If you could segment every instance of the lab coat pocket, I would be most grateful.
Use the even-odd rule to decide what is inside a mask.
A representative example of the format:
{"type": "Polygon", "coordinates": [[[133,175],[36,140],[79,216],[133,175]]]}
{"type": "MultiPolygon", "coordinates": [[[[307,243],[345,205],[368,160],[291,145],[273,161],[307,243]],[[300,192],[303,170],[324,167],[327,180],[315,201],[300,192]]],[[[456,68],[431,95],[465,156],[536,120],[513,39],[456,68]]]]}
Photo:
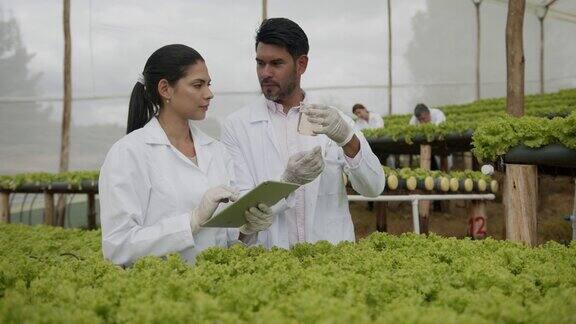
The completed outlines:
{"type": "Polygon", "coordinates": [[[159,219],[166,217],[173,217],[177,212],[177,194],[172,183],[162,175],[158,174],[153,174],[151,177],[151,191],[148,209],[149,209],[148,215],[155,215],[156,220],[146,220],[153,223],[159,219]]]}
{"type": "Polygon", "coordinates": [[[317,214],[315,218],[314,225],[315,240],[326,240],[334,244],[343,238],[343,231],[345,226],[344,222],[345,216],[343,213],[343,202],[339,194],[327,194],[318,197],[317,210],[322,210],[322,212],[317,214]]]}
{"type": "Polygon", "coordinates": [[[332,159],[327,157],[324,159],[325,165],[324,171],[323,171],[320,176],[319,190],[318,192],[319,196],[326,195],[332,195],[340,193],[344,188],[343,179],[342,177],[343,163],[337,159],[332,159]]]}

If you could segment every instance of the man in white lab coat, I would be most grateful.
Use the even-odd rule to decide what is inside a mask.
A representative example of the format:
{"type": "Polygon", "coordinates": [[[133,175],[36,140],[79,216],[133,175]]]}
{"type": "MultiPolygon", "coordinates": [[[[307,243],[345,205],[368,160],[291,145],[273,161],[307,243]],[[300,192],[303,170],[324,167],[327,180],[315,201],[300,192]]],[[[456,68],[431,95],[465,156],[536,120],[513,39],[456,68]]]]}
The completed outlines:
{"type": "Polygon", "coordinates": [[[410,125],[417,125],[431,123],[435,125],[438,125],[446,121],[445,114],[439,109],[433,108],[429,108],[424,104],[420,103],[415,106],[414,113],[409,122],[410,125]]]}
{"type": "Polygon", "coordinates": [[[257,73],[263,94],[257,100],[229,116],[223,126],[222,140],[234,161],[235,178],[233,185],[244,192],[267,180],[279,180],[301,184],[300,188],[273,207],[274,217],[272,226],[268,229],[258,233],[256,239],[266,247],[276,246],[286,248],[300,242],[312,242],[326,240],[332,243],[355,240],[354,230],[348,206],[347,195],[343,178],[343,172],[347,174],[354,189],[365,196],[376,197],[384,190],[385,180],[379,160],[372,152],[366,140],[360,132],[354,132],[353,121],[335,108],[308,103],[304,92],[300,86],[300,80],[306,69],[308,61],[308,40],[303,30],[293,21],[283,18],[272,18],[264,21],[257,32],[255,44],[256,52],[257,73]],[[297,131],[300,118],[306,118],[314,127],[315,136],[302,135],[297,131]]]}
{"type": "Polygon", "coordinates": [[[355,128],[360,131],[364,129],[369,129],[380,128],[384,127],[384,120],[379,114],[375,113],[369,112],[364,105],[358,103],[353,106],[352,110],[353,114],[357,116],[357,120],[355,122],[355,128]]]}

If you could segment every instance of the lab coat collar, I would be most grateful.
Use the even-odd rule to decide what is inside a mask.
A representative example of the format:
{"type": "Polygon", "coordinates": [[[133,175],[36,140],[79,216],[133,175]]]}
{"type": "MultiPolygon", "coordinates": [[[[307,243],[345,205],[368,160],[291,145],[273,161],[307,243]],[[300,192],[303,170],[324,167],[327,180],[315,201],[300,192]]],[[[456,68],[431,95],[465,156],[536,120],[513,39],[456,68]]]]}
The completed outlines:
{"type": "Polygon", "coordinates": [[[267,103],[267,99],[262,94],[258,99],[255,104],[253,104],[250,110],[250,123],[252,124],[261,122],[265,122],[262,129],[264,133],[262,135],[269,140],[275,151],[278,156],[280,156],[280,152],[279,145],[275,136],[268,109],[267,103]]]}
{"type": "Polygon", "coordinates": [[[216,140],[203,132],[195,125],[190,120],[189,122],[189,127],[191,131],[194,143],[198,145],[207,145],[211,143],[216,141],[216,140]]]}
{"type": "Polygon", "coordinates": [[[257,104],[252,105],[250,112],[250,123],[252,123],[264,121],[270,121],[270,117],[268,111],[267,103],[267,99],[262,94],[258,99],[256,103],[257,104]]]}
{"type": "MultiPolygon", "coordinates": [[[[269,101],[264,95],[260,95],[256,104],[252,105],[250,112],[250,123],[253,123],[263,121],[270,121],[270,116],[268,110],[268,106],[269,102],[274,105],[278,105],[277,103],[269,101]]],[[[308,102],[306,94],[302,89],[304,97],[303,103],[307,103],[308,102]]]]}
{"type": "MultiPolygon", "coordinates": [[[[150,144],[171,145],[168,139],[166,134],[162,128],[157,118],[154,117],[144,126],[144,130],[146,134],[146,143],[150,144]]],[[[208,136],[189,121],[189,127],[191,131],[193,139],[195,144],[200,145],[206,145],[211,143],[215,141],[212,137],[208,136]]]]}
{"type": "Polygon", "coordinates": [[[153,117],[144,127],[143,129],[146,135],[145,138],[145,143],[150,144],[171,145],[165,133],[156,117],[153,117]]]}
{"type": "MultiPolygon", "coordinates": [[[[216,141],[216,140],[211,137],[207,135],[189,121],[189,125],[195,145],[197,155],[198,166],[203,173],[207,174],[212,160],[212,154],[210,153],[210,149],[208,149],[208,145],[216,141]]],[[[195,165],[192,163],[193,166],[197,166],[195,165]]]]}
{"type": "Polygon", "coordinates": [[[207,174],[212,161],[212,155],[207,146],[216,140],[204,133],[189,121],[189,126],[195,146],[198,165],[196,165],[175,148],[173,148],[160,124],[158,120],[154,117],[145,125],[144,130],[146,133],[146,143],[154,145],[155,144],[170,146],[180,159],[181,159],[187,164],[195,168],[199,168],[203,172],[207,174]]]}

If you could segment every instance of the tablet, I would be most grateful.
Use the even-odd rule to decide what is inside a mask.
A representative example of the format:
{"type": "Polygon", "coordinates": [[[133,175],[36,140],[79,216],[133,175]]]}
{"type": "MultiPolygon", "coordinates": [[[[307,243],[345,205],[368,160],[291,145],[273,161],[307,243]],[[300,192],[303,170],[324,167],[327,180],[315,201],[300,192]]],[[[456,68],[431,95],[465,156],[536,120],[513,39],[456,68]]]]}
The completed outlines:
{"type": "Polygon", "coordinates": [[[271,207],[283,198],[285,198],[297,189],[299,185],[289,183],[273,181],[265,181],[244,195],[238,200],[225,208],[215,215],[208,221],[201,226],[204,227],[212,227],[235,228],[242,226],[246,222],[244,214],[246,210],[252,207],[256,207],[259,203],[263,203],[271,207]]]}

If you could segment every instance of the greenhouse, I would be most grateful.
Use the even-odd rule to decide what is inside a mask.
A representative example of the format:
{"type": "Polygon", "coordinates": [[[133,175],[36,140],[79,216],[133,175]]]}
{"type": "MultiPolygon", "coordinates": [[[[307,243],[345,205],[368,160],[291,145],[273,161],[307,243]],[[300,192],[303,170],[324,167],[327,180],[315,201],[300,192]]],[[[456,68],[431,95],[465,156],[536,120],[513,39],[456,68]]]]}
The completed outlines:
{"type": "Polygon", "coordinates": [[[0,9],[0,323],[369,323],[575,323],[576,319],[576,47],[576,2],[569,0],[478,0],[292,1],[270,0],[230,1],[130,1],[56,0],[27,2],[3,0],[0,9]]]}

